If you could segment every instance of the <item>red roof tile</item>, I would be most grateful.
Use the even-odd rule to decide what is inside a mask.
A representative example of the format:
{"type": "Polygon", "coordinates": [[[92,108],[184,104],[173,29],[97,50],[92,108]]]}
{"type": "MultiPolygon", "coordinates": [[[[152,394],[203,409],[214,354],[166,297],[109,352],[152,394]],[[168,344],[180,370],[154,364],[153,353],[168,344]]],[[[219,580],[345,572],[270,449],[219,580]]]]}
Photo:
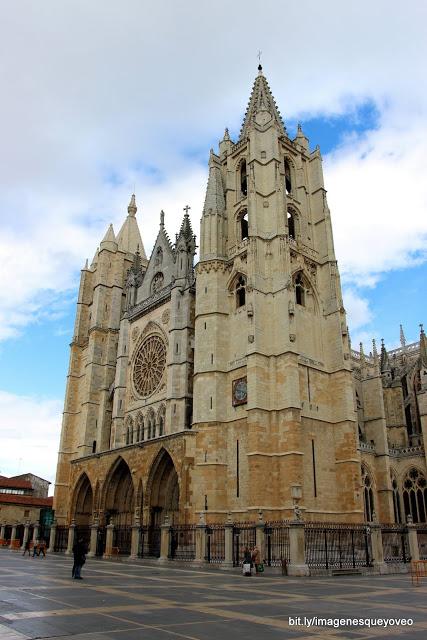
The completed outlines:
{"type": "Polygon", "coordinates": [[[12,504],[20,504],[28,506],[51,507],[53,503],[53,496],[45,498],[41,498],[30,496],[23,495],[5,494],[0,494],[0,506],[5,503],[12,504]]]}

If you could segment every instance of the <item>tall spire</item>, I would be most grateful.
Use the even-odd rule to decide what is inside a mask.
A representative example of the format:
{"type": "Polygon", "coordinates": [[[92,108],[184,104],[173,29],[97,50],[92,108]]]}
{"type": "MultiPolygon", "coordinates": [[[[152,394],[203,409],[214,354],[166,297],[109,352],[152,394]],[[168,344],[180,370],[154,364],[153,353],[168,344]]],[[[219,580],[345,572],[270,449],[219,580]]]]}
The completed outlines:
{"type": "Polygon", "coordinates": [[[243,139],[247,136],[251,124],[256,115],[260,111],[268,111],[276,122],[283,134],[286,134],[286,129],[283,122],[267,81],[262,71],[262,66],[258,65],[258,75],[255,80],[241,130],[239,140],[243,139]]]}
{"type": "Polygon", "coordinates": [[[204,215],[213,214],[223,214],[225,210],[225,198],[220,165],[216,160],[214,154],[211,153],[209,160],[209,175],[203,212],[204,215]]]}
{"type": "Polygon", "coordinates": [[[400,343],[402,348],[405,348],[406,346],[406,340],[402,324],[400,324],[400,343]]]}
{"type": "Polygon", "coordinates": [[[181,226],[178,237],[183,236],[187,240],[194,238],[194,234],[192,229],[188,211],[192,207],[187,206],[183,209],[185,212],[181,226]]]}
{"type": "Polygon", "coordinates": [[[136,217],[137,207],[134,193],[133,193],[128,208],[128,215],[117,236],[117,242],[120,250],[135,254],[138,247],[142,260],[146,260],[146,256],[136,217]]]}
{"type": "Polygon", "coordinates": [[[423,367],[427,367],[427,341],[425,333],[423,328],[423,324],[420,324],[420,358],[421,364],[423,367]]]}
{"type": "Polygon", "coordinates": [[[380,361],[381,373],[386,373],[391,371],[390,366],[388,355],[387,351],[384,344],[384,339],[381,339],[381,352],[380,361]]]}

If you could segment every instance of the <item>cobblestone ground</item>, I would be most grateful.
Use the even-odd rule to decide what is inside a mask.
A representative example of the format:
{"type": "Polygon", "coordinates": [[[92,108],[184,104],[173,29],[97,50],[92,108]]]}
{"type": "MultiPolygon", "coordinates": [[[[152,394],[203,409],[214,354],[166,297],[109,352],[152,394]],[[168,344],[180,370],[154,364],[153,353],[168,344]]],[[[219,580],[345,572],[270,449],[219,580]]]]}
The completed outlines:
{"type": "Polygon", "coordinates": [[[84,567],[81,581],[70,579],[72,559],[61,555],[49,555],[45,558],[29,558],[7,550],[0,550],[0,640],[23,640],[27,638],[74,638],[78,640],[169,640],[182,638],[187,640],[289,638],[308,640],[390,638],[425,640],[427,636],[427,578],[420,587],[412,587],[409,575],[368,577],[296,578],[268,575],[246,578],[236,573],[213,570],[89,560],[84,567]],[[304,618],[329,618],[413,619],[413,626],[374,627],[304,627],[304,618]]]}

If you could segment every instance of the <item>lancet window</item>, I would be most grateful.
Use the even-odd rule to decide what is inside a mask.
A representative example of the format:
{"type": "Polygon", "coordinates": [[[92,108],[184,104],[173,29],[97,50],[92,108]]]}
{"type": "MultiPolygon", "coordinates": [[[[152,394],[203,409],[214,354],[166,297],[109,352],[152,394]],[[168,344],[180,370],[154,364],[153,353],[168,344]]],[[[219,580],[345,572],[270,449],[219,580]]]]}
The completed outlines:
{"type": "Polygon", "coordinates": [[[126,444],[128,445],[133,443],[133,421],[131,417],[127,420],[126,431],[126,444]]]}
{"type": "Polygon", "coordinates": [[[245,159],[241,164],[240,167],[240,187],[242,196],[246,196],[247,194],[247,167],[245,159]]]}
{"type": "Polygon", "coordinates": [[[298,305],[305,306],[305,289],[303,277],[302,272],[298,272],[295,277],[295,300],[298,305]]]}
{"type": "Polygon", "coordinates": [[[244,209],[240,214],[238,219],[239,221],[240,240],[244,240],[244,239],[248,238],[248,213],[246,209],[244,209]]]}
{"type": "Polygon", "coordinates": [[[427,482],[423,473],[415,468],[411,468],[408,472],[403,483],[403,492],[402,490],[404,509],[406,518],[411,515],[414,523],[422,522],[426,522],[426,515],[427,511],[426,507],[427,503],[427,482]]]}
{"type": "Polygon", "coordinates": [[[401,512],[400,501],[398,486],[396,479],[392,477],[393,504],[394,515],[394,519],[396,523],[402,522],[401,512]]]}
{"type": "Polygon", "coordinates": [[[236,303],[236,307],[239,308],[245,306],[246,300],[246,279],[242,274],[237,278],[235,287],[236,303]]]}
{"type": "Polygon", "coordinates": [[[291,194],[292,192],[292,184],[291,171],[291,167],[289,161],[285,158],[284,162],[285,180],[285,186],[286,194],[291,194]]]}
{"type": "Polygon", "coordinates": [[[374,508],[374,497],[372,485],[372,481],[366,469],[362,465],[362,483],[364,494],[364,509],[365,521],[369,522],[373,521],[375,509],[374,508]]]}
{"type": "Polygon", "coordinates": [[[294,240],[296,239],[296,217],[294,212],[291,208],[287,208],[287,219],[288,233],[288,237],[294,240]]]}

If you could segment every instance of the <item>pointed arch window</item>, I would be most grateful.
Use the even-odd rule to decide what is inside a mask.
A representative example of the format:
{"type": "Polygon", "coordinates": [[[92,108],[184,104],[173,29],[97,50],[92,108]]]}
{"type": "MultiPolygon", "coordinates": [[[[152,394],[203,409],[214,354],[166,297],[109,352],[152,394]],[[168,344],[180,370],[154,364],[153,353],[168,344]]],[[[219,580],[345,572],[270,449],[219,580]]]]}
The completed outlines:
{"type": "Polygon", "coordinates": [[[407,520],[408,515],[411,515],[414,523],[422,522],[426,522],[427,504],[427,482],[423,473],[415,468],[411,468],[408,472],[403,483],[403,492],[402,490],[405,517],[407,520]]]}
{"type": "Polygon", "coordinates": [[[246,209],[244,209],[239,215],[239,219],[238,217],[239,222],[240,240],[242,241],[247,238],[248,238],[249,233],[248,232],[248,213],[246,209]]]}
{"type": "Polygon", "coordinates": [[[155,265],[157,266],[162,264],[163,260],[163,251],[161,247],[158,247],[157,252],[156,250],[155,265]]]}
{"type": "Polygon", "coordinates": [[[236,308],[239,308],[245,306],[246,300],[246,278],[241,274],[237,279],[235,287],[236,303],[236,308]]]}
{"type": "Polygon", "coordinates": [[[246,196],[247,194],[247,167],[246,162],[247,161],[243,160],[240,166],[240,187],[242,196],[246,196]]]}
{"type": "Polygon", "coordinates": [[[132,418],[129,418],[127,422],[126,433],[126,445],[129,445],[133,443],[133,422],[132,418]]]}
{"type": "Polygon", "coordinates": [[[284,160],[285,182],[285,186],[286,194],[291,194],[292,192],[292,184],[291,171],[291,167],[288,159],[286,157],[284,160]]]}
{"type": "Polygon", "coordinates": [[[372,522],[374,518],[375,509],[374,508],[374,498],[371,478],[370,477],[366,469],[362,466],[362,483],[364,494],[364,513],[366,522],[372,522]]]}
{"type": "Polygon", "coordinates": [[[164,277],[162,273],[158,271],[153,278],[151,285],[151,294],[155,293],[161,289],[164,285],[164,277]]]}
{"type": "Polygon", "coordinates": [[[137,418],[137,442],[140,442],[144,440],[144,419],[142,414],[139,414],[137,418]]]}
{"type": "Polygon", "coordinates": [[[397,524],[402,522],[400,502],[400,498],[399,494],[398,485],[396,479],[392,477],[393,504],[394,516],[394,520],[397,524]]]}
{"type": "Polygon", "coordinates": [[[166,407],[162,406],[159,412],[158,418],[159,436],[160,436],[164,435],[165,431],[165,408],[166,407]]]}
{"type": "Polygon", "coordinates": [[[287,221],[288,233],[288,237],[294,240],[296,239],[296,218],[295,213],[292,208],[288,208],[287,211],[287,221]]]}
{"type": "Polygon", "coordinates": [[[295,278],[295,300],[297,304],[301,306],[305,306],[305,290],[303,276],[301,272],[298,272],[295,278]]]}

